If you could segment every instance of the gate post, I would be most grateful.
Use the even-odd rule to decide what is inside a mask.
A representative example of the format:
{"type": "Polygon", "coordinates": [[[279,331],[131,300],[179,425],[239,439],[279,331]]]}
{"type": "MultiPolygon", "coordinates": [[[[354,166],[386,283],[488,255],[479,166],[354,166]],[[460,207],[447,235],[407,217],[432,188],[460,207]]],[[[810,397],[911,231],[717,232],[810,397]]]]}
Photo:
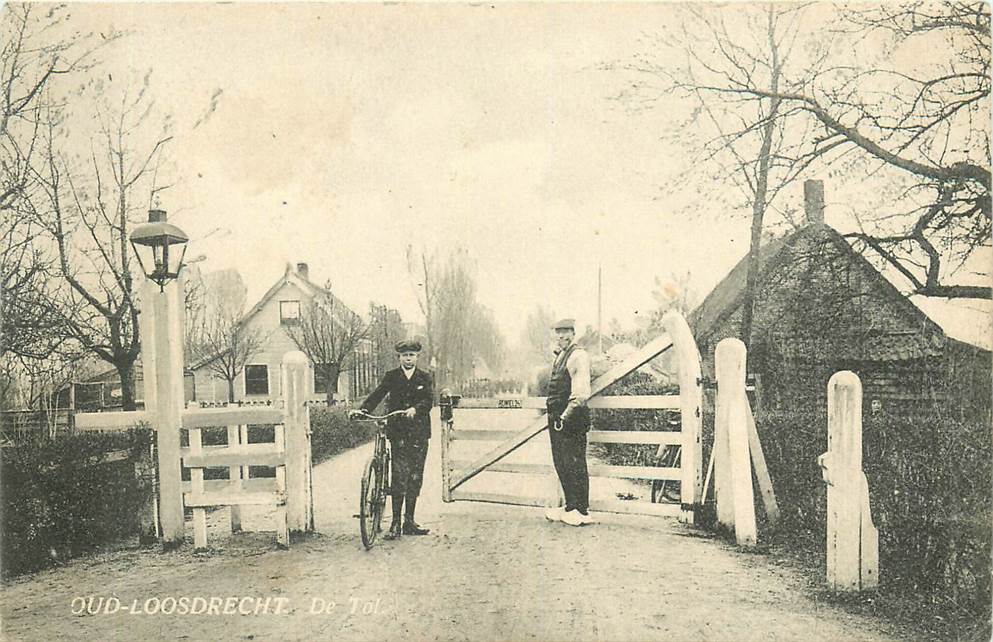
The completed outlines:
{"type": "Polygon", "coordinates": [[[747,423],[748,404],[745,392],[745,375],[746,347],[740,339],[728,338],[718,343],[715,355],[715,366],[717,382],[717,422],[715,426],[715,490],[717,498],[718,520],[726,526],[733,525],[737,544],[742,545],[755,545],[757,537],[747,423]]]}
{"type": "Polygon", "coordinates": [[[299,351],[290,351],[283,355],[281,373],[282,377],[281,386],[284,397],[284,427],[286,458],[285,470],[287,499],[286,504],[288,528],[292,531],[307,531],[311,521],[308,514],[311,510],[312,502],[308,480],[308,472],[310,464],[309,432],[310,428],[309,409],[307,402],[307,375],[309,371],[307,356],[299,351]]]}
{"type": "Polygon", "coordinates": [[[878,532],[872,522],[869,501],[867,480],[862,470],[862,387],[857,375],[849,371],[834,373],[828,384],[828,451],[817,458],[827,487],[827,528],[826,557],[827,583],[831,589],[857,591],[878,586],[878,532]]]}
{"type": "Polygon", "coordinates": [[[142,354],[146,412],[156,435],[159,482],[159,518],[161,525],[163,548],[167,550],[181,546],[184,540],[184,519],[181,481],[180,434],[184,401],[183,360],[183,278],[178,278],[161,287],[148,278],[144,281],[141,291],[141,313],[138,317],[142,354]]]}
{"type": "Polygon", "coordinates": [[[679,521],[690,524],[694,523],[696,508],[703,502],[702,491],[702,396],[701,359],[692,333],[683,316],[674,310],[663,316],[662,322],[676,349],[680,396],[681,430],[681,445],[680,464],[681,470],[680,493],[681,510],[679,521]]]}

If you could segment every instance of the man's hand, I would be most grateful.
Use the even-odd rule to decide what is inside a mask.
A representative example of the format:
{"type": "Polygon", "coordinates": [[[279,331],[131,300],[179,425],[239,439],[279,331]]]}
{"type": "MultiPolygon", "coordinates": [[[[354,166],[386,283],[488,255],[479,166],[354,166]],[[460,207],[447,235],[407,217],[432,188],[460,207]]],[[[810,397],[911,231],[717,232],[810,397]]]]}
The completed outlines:
{"type": "Polygon", "coordinates": [[[416,410],[414,407],[410,407],[404,413],[407,418],[414,418],[416,414],[416,410]]]}
{"type": "Polygon", "coordinates": [[[365,411],[352,409],[348,411],[348,417],[351,419],[362,416],[366,413],[363,412],[365,411]]]}

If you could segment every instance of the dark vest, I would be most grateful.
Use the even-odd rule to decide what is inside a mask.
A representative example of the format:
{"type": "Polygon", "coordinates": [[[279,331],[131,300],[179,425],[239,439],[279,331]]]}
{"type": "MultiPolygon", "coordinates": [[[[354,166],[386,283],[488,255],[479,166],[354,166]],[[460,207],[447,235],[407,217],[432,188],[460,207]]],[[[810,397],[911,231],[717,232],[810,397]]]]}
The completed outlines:
{"type": "MultiPolygon", "coordinates": [[[[559,417],[567,407],[572,390],[571,376],[567,367],[568,359],[578,347],[574,342],[557,356],[552,369],[548,385],[546,408],[550,418],[559,417]]],[[[581,405],[570,414],[569,423],[579,425],[583,427],[589,427],[589,409],[581,405]]]]}

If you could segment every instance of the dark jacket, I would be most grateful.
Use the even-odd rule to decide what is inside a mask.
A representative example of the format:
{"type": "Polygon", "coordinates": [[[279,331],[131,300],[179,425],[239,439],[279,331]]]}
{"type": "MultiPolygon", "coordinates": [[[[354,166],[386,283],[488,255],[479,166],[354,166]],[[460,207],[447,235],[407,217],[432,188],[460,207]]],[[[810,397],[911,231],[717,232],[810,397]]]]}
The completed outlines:
{"type": "Polygon", "coordinates": [[[414,407],[416,411],[415,417],[411,419],[399,416],[390,418],[387,427],[387,436],[391,439],[408,435],[429,439],[431,431],[430,414],[433,403],[433,377],[429,372],[416,368],[412,377],[408,380],[404,375],[400,367],[387,372],[378,386],[367,398],[360,408],[370,415],[385,397],[386,399],[386,412],[414,407]]]}

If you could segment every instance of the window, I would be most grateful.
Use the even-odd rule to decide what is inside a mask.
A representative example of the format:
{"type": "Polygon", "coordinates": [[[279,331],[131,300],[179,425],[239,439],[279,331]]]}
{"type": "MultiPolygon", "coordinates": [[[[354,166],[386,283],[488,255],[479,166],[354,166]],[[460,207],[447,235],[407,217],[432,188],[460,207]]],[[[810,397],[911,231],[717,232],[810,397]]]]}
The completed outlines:
{"type": "Polygon", "coordinates": [[[288,301],[280,301],[280,321],[281,325],[295,325],[299,323],[300,315],[300,301],[296,300],[290,300],[288,301]]]}
{"type": "Polygon", "coordinates": [[[245,395],[266,395],[269,393],[268,370],[267,365],[247,365],[245,368],[245,395]]]}

